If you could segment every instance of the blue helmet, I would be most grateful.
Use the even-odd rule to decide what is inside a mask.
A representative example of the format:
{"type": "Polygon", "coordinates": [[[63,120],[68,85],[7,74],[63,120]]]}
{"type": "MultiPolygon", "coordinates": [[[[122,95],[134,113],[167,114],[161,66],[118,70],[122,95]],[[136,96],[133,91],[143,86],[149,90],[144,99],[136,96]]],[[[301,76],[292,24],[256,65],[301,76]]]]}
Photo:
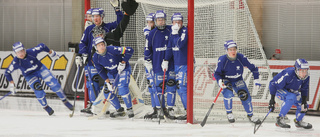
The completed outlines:
{"type": "Polygon", "coordinates": [[[163,10],[160,10],[156,11],[156,12],[154,16],[154,18],[155,20],[159,18],[165,18],[166,20],[166,15],[164,11],[163,10]]]}
{"type": "Polygon", "coordinates": [[[96,49],[96,53],[102,55],[103,55],[107,52],[101,53],[99,53],[97,48],[97,44],[102,43],[100,42],[104,42],[104,43],[106,47],[106,43],[102,37],[95,37],[94,40],[94,48],[96,49]]]}
{"type": "Polygon", "coordinates": [[[25,49],[23,44],[21,42],[17,42],[15,43],[14,43],[12,47],[13,47],[13,51],[16,52],[20,51],[21,50],[25,49]]]}
{"type": "Polygon", "coordinates": [[[92,14],[92,10],[94,9],[88,9],[86,12],[86,14],[92,14]]]}
{"type": "Polygon", "coordinates": [[[101,8],[96,8],[92,10],[92,15],[100,15],[103,19],[104,15],[104,10],[101,8]]]}
{"type": "Polygon", "coordinates": [[[154,21],[154,19],[155,13],[149,13],[146,17],[146,21],[154,21]]]}
{"type": "Polygon", "coordinates": [[[181,13],[174,13],[171,18],[171,22],[172,21],[180,20],[183,21],[183,15],[182,17],[181,13]]]}
{"type": "Polygon", "coordinates": [[[295,62],[294,66],[295,68],[295,72],[299,78],[299,79],[303,80],[307,78],[309,74],[309,66],[308,62],[304,59],[297,59],[295,62]],[[307,69],[307,75],[304,77],[300,77],[299,74],[299,70],[301,70],[302,69],[307,69]]]}
{"type": "Polygon", "coordinates": [[[229,40],[225,42],[224,45],[224,49],[227,50],[229,49],[227,48],[236,47],[237,49],[237,44],[232,40],[229,40]]]}

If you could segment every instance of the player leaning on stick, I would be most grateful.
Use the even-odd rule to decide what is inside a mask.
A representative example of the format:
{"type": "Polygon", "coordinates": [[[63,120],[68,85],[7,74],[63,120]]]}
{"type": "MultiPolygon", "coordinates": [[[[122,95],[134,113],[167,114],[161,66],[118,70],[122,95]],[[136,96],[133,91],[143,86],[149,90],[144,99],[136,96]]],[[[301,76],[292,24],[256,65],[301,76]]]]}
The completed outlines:
{"type": "MultiPolygon", "coordinates": [[[[177,90],[180,97],[185,110],[187,109],[187,56],[188,42],[187,44],[188,38],[188,33],[187,29],[183,24],[183,16],[179,13],[174,13],[172,17],[171,18],[172,24],[171,31],[171,35],[169,39],[169,42],[168,47],[165,53],[165,57],[162,63],[162,67],[163,71],[164,69],[168,70],[168,60],[171,60],[173,57],[174,65],[174,69],[176,76],[176,80],[177,90]]],[[[177,117],[178,120],[186,120],[187,115],[185,115],[177,117]]]]}
{"type": "Polygon", "coordinates": [[[115,93],[114,94],[115,90],[112,86],[113,83],[119,83],[114,87],[118,87],[119,94],[124,101],[127,108],[128,118],[132,118],[134,115],[132,107],[131,96],[129,90],[129,86],[131,70],[131,67],[128,61],[131,57],[134,51],[131,47],[122,47],[110,46],[106,47],[106,42],[100,37],[94,38],[95,44],[96,52],[93,56],[93,61],[98,73],[105,81],[105,98],[108,98],[109,94],[111,94],[109,98],[110,103],[115,107],[116,111],[110,114],[110,117],[117,117],[125,115],[124,109],[121,105],[115,93]],[[117,75],[119,75],[119,79],[115,79],[117,75]],[[114,81],[118,80],[119,82],[114,81]]]}
{"type": "Polygon", "coordinates": [[[215,69],[214,75],[219,85],[223,89],[222,93],[224,97],[224,105],[226,109],[228,121],[231,123],[236,122],[232,113],[232,97],[234,97],[233,90],[236,92],[241,101],[244,108],[247,113],[247,116],[250,121],[256,124],[260,124],[262,122],[257,117],[253,116],[253,110],[251,101],[251,97],[245,82],[244,83],[242,75],[245,66],[253,73],[255,85],[260,89],[259,75],[258,68],[253,64],[242,54],[237,52],[237,47],[236,43],[232,40],[225,41],[224,47],[227,53],[227,54],[219,57],[217,65],[215,69]]]}
{"type": "Polygon", "coordinates": [[[163,115],[161,112],[161,106],[164,110],[164,114],[171,119],[175,119],[173,112],[173,107],[175,103],[176,83],[173,63],[173,59],[169,61],[168,70],[166,70],[165,83],[165,93],[167,93],[167,101],[168,111],[165,106],[165,102],[162,96],[162,90],[163,78],[164,72],[161,67],[162,62],[165,56],[165,52],[167,48],[168,43],[171,32],[171,26],[166,25],[166,14],[162,10],[158,10],[155,14],[154,19],[156,24],[156,28],[150,31],[146,44],[144,53],[145,57],[145,66],[148,72],[154,71],[154,81],[156,88],[155,92],[159,96],[154,97],[156,105],[157,111],[157,115],[153,115],[152,119],[153,118],[158,118],[158,114],[161,119],[163,115]],[[162,104],[160,106],[159,99],[160,99],[162,104]]]}
{"type": "Polygon", "coordinates": [[[11,92],[15,93],[15,86],[12,77],[11,73],[16,69],[20,69],[28,84],[33,91],[34,91],[35,95],[39,102],[47,112],[50,116],[55,112],[47,103],[45,95],[47,95],[42,88],[41,80],[43,80],[46,85],[49,86],[52,91],[55,92],[62,101],[71,111],[75,108],[68,102],[59,82],[53,75],[48,68],[37,59],[37,55],[42,52],[48,52],[51,58],[60,58],[55,51],[49,49],[45,44],[41,43],[35,47],[30,49],[25,49],[23,44],[21,42],[17,42],[13,44],[13,50],[17,55],[6,70],[5,75],[7,79],[10,83],[9,87],[11,92]]]}
{"type": "Polygon", "coordinates": [[[275,101],[275,96],[276,96],[283,101],[279,115],[277,118],[276,126],[284,128],[290,128],[290,125],[285,123],[284,118],[289,111],[292,106],[293,105],[297,107],[296,113],[296,117],[294,120],[296,127],[301,127],[307,129],[311,129],[312,125],[303,121],[303,117],[304,117],[308,109],[307,98],[309,90],[309,67],[308,62],[304,59],[297,59],[294,65],[294,67],[290,67],[285,69],[274,77],[270,82],[269,87],[271,98],[269,104],[269,108],[273,113],[275,101]]]}
{"type": "Polygon", "coordinates": [[[122,11],[119,10],[119,4],[118,0],[110,0],[117,16],[117,20],[113,22],[109,23],[107,23],[103,22],[104,14],[104,10],[100,8],[96,8],[92,9],[91,13],[92,17],[92,20],[94,24],[86,28],[82,36],[79,46],[79,51],[76,57],[75,61],[77,66],[84,64],[86,65],[85,69],[85,73],[87,81],[86,85],[88,89],[89,102],[87,108],[80,111],[83,113],[92,114],[91,109],[92,104],[95,100],[98,95],[100,90],[99,83],[99,75],[98,75],[96,70],[93,65],[91,59],[94,48],[92,48],[93,44],[94,44],[93,40],[95,36],[97,30],[104,30],[105,33],[110,32],[118,26],[124,15],[123,15],[122,11]]]}

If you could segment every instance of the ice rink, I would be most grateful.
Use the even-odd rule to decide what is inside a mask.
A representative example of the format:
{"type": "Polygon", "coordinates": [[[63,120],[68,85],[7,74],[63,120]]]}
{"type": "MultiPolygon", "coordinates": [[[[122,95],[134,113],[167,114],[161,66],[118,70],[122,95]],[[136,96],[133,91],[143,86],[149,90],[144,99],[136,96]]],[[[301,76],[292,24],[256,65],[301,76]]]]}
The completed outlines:
{"type": "Polygon", "coordinates": [[[305,116],[305,121],[309,122],[313,125],[313,129],[309,130],[296,128],[293,123],[294,115],[287,115],[290,120],[291,129],[286,130],[276,127],[273,122],[263,123],[259,130],[254,135],[253,132],[254,126],[248,122],[241,122],[230,124],[225,122],[219,123],[213,123],[211,122],[202,127],[198,124],[186,124],[183,122],[169,122],[161,121],[160,125],[158,122],[146,121],[142,119],[133,119],[123,118],[119,119],[103,118],[92,120],[88,120],[89,117],[81,116],[79,111],[82,106],[83,108],[83,102],[77,102],[76,111],[74,117],[70,118],[68,114],[72,113],[65,108],[62,103],[54,104],[53,101],[48,100],[49,104],[53,104],[51,108],[55,109],[55,116],[48,116],[46,112],[42,110],[39,104],[35,104],[36,100],[35,98],[23,99],[17,99],[13,97],[7,97],[0,101],[0,122],[1,128],[0,137],[85,137],[104,137],[108,136],[113,137],[162,137],[166,136],[175,137],[191,136],[200,137],[252,137],[304,137],[320,137],[320,117],[310,116],[305,116]]]}

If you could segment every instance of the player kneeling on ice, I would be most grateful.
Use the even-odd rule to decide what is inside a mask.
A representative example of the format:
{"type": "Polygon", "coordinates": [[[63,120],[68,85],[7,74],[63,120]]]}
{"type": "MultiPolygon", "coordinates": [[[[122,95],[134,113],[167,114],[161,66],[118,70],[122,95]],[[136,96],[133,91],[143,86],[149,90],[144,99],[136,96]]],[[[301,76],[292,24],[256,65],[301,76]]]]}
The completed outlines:
{"type": "Polygon", "coordinates": [[[11,92],[15,93],[15,86],[12,77],[11,73],[16,69],[20,69],[28,84],[34,91],[36,97],[45,110],[47,111],[49,115],[53,115],[54,111],[47,103],[45,95],[47,95],[42,88],[41,81],[42,80],[49,86],[51,90],[57,94],[58,96],[69,109],[72,110],[74,109],[73,105],[68,102],[59,82],[48,69],[48,68],[37,59],[37,55],[43,51],[48,52],[52,59],[60,57],[55,51],[49,49],[45,44],[41,43],[35,47],[30,49],[25,49],[23,44],[21,42],[17,42],[13,44],[13,50],[17,56],[13,60],[10,65],[5,71],[5,75],[7,79],[10,83],[9,87],[11,92]]]}
{"type": "Polygon", "coordinates": [[[220,87],[223,88],[222,93],[224,97],[224,104],[226,109],[228,121],[231,123],[236,122],[232,113],[232,98],[234,97],[233,90],[237,93],[240,99],[250,121],[256,124],[260,124],[262,122],[258,118],[253,116],[253,110],[251,101],[251,97],[245,82],[244,83],[242,75],[245,67],[246,67],[253,73],[255,85],[259,89],[261,85],[259,81],[259,75],[258,68],[254,64],[250,63],[248,59],[242,54],[237,52],[237,47],[236,43],[232,40],[225,41],[224,47],[227,53],[227,54],[219,57],[217,65],[215,70],[214,75],[220,87]]]}
{"type": "Polygon", "coordinates": [[[293,105],[297,107],[296,113],[296,117],[294,120],[296,127],[302,127],[306,129],[311,129],[312,125],[309,123],[303,122],[303,118],[308,110],[307,98],[309,90],[309,67],[308,62],[304,59],[297,59],[294,65],[294,67],[290,67],[285,69],[274,77],[270,82],[269,87],[271,98],[269,104],[269,108],[273,113],[275,101],[275,96],[276,96],[283,101],[279,115],[277,118],[276,126],[284,128],[290,128],[290,125],[286,124],[284,118],[289,111],[292,106],[293,105]]]}
{"type": "Polygon", "coordinates": [[[109,94],[111,94],[108,101],[115,107],[116,111],[110,114],[110,117],[117,117],[125,115],[124,108],[120,104],[115,92],[115,88],[113,88],[112,83],[119,83],[113,87],[118,87],[119,94],[124,101],[127,108],[128,117],[130,118],[134,117],[132,106],[131,96],[129,90],[129,86],[131,70],[131,67],[128,61],[131,57],[134,51],[131,47],[126,47],[106,46],[106,42],[100,37],[94,38],[95,44],[96,52],[93,56],[93,61],[98,73],[105,81],[105,98],[108,98],[109,94]],[[118,79],[116,78],[119,74],[118,79]],[[114,81],[118,80],[120,81],[114,81]]]}

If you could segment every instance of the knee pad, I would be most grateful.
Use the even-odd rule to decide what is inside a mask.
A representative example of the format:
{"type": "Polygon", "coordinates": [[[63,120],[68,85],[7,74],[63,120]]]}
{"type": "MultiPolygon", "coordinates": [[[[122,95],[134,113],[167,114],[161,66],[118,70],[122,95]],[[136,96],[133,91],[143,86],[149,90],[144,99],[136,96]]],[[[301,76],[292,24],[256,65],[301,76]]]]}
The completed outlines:
{"type": "Polygon", "coordinates": [[[241,101],[246,101],[249,97],[247,91],[246,91],[242,89],[240,89],[237,94],[238,94],[238,98],[239,97],[241,101]]]}
{"type": "Polygon", "coordinates": [[[36,82],[33,84],[33,88],[36,90],[43,90],[42,87],[41,83],[40,82],[36,82]]]}
{"type": "Polygon", "coordinates": [[[176,85],[176,84],[175,80],[171,79],[169,79],[167,83],[167,85],[171,87],[175,85],[176,85]]]}
{"type": "Polygon", "coordinates": [[[224,89],[222,95],[223,93],[224,98],[230,98],[234,97],[233,91],[232,91],[228,89],[224,89]]]}
{"type": "Polygon", "coordinates": [[[99,82],[99,76],[98,75],[94,75],[92,78],[92,81],[95,82],[99,82]]]}

